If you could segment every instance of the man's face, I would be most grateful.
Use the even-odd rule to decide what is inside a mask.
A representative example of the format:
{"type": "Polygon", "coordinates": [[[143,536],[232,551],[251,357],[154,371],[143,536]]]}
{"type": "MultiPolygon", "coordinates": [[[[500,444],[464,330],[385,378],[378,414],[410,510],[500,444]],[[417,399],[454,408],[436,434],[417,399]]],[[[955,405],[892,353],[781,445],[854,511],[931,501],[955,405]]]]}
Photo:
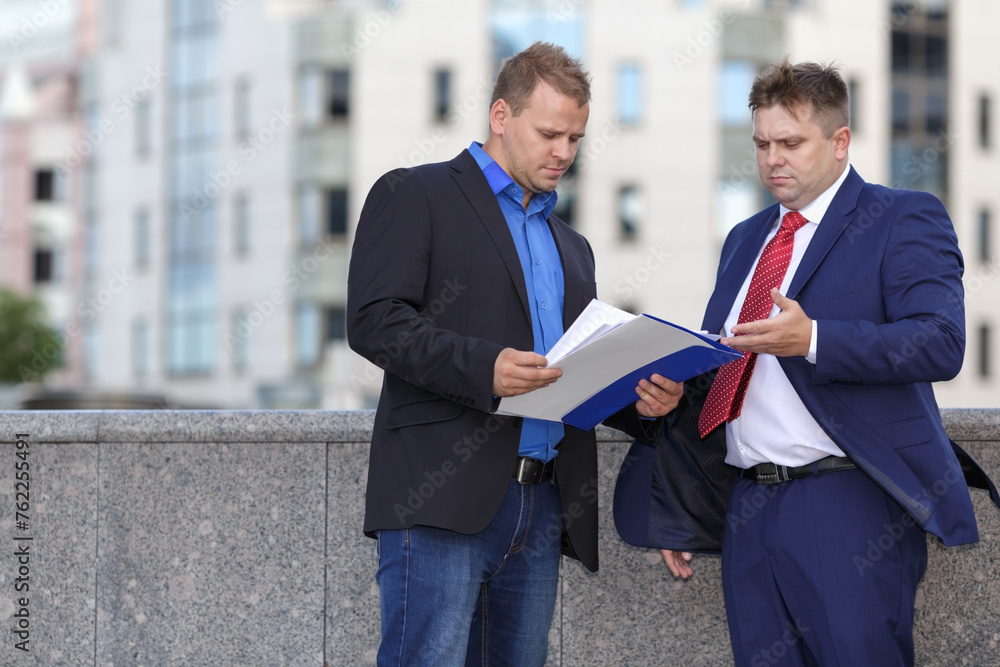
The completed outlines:
{"type": "Polygon", "coordinates": [[[504,100],[498,100],[490,111],[491,130],[500,140],[499,155],[492,155],[494,159],[525,191],[525,204],[532,194],[554,191],[561,177],[573,162],[581,139],[584,135],[589,114],[589,104],[580,105],[572,98],[559,93],[543,81],[539,81],[519,116],[513,116],[504,100]]]}
{"type": "Polygon", "coordinates": [[[760,178],[766,188],[778,202],[793,210],[799,210],[812,202],[835,182],[845,167],[851,131],[845,126],[838,129],[827,139],[820,125],[815,121],[812,109],[806,105],[795,108],[796,118],[780,105],[765,108],[759,108],[754,112],[753,127],[753,138],[756,148],[756,157],[760,178]]]}

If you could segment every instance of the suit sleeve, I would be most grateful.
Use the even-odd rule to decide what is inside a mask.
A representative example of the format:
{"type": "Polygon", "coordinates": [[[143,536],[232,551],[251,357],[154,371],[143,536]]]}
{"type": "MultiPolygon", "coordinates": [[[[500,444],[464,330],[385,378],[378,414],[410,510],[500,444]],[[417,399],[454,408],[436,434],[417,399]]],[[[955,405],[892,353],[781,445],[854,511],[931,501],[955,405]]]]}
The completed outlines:
{"type": "Polygon", "coordinates": [[[492,388],[494,365],[502,346],[484,339],[466,336],[437,325],[426,293],[433,248],[433,220],[421,176],[417,171],[397,170],[382,177],[373,187],[362,210],[351,256],[348,281],[348,341],[352,349],[387,372],[425,390],[483,411],[490,411],[493,405],[492,388]]]}
{"type": "MultiPolygon", "coordinates": [[[[963,261],[951,221],[942,203],[930,194],[913,192],[899,195],[902,201],[891,221],[881,267],[882,318],[842,321],[817,319],[818,335],[817,361],[813,374],[815,383],[899,384],[949,380],[957,375],[962,365],[965,343],[965,321],[962,277],[963,261]]],[[[862,235],[855,242],[865,242],[862,235]]]]}

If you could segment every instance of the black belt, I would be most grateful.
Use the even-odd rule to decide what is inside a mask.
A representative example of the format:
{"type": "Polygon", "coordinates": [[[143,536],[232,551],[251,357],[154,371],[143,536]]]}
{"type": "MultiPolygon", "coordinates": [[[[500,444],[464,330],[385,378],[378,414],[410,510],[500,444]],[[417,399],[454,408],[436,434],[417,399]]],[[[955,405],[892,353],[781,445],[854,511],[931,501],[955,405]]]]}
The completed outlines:
{"type": "Polygon", "coordinates": [[[772,463],[761,463],[750,468],[741,470],[740,476],[746,479],[754,480],[759,484],[770,484],[779,483],[795,479],[831,472],[857,468],[848,458],[832,456],[828,456],[810,464],[796,467],[789,467],[772,463]]]}
{"type": "Polygon", "coordinates": [[[555,474],[555,460],[554,458],[546,462],[532,458],[520,456],[516,459],[512,477],[522,484],[536,484],[541,482],[554,480],[555,474]]]}

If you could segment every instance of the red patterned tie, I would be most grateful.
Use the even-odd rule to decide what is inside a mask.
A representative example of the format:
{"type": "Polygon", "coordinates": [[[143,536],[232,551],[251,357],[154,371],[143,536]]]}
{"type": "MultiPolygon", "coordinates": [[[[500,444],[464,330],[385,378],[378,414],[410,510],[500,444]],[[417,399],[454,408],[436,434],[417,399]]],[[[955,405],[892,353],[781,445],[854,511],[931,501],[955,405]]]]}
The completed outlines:
{"type": "MultiPolygon", "coordinates": [[[[773,306],[770,290],[781,285],[791,259],[795,232],[808,221],[796,211],[789,211],[784,217],[779,230],[766,245],[757,264],[743,305],[738,318],[738,324],[767,318],[773,306]]],[[[736,419],[740,414],[747,387],[755,365],[757,354],[744,352],[743,358],[732,361],[720,368],[706,398],[699,420],[699,432],[703,438],[722,423],[736,419]]]]}

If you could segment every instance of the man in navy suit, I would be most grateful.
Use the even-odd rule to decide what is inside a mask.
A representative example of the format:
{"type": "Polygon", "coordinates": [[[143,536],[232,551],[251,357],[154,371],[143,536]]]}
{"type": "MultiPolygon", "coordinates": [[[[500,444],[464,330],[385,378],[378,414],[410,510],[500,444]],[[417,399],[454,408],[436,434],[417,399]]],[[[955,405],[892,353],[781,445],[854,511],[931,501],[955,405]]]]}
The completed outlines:
{"type": "MultiPolygon", "coordinates": [[[[693,455],[694,467],[728,490],[728,505],[709,522],[722,532],[722,577],[731,641],[737,666],[770,664],[866,666],[911,665],[914,660],[912,628],[916,588],[926,568],[926,530],[950,546],[978,541],[976,522],[961,465],[943,428],[930,383],[952,379],[961,369],[964,351],[963,261],[949,216],[940,201],[927,193],[891,189],[864,182],[847,160],[850,141],[848,91],[837,70],[811,63],[791,64],[786,60],[757,76],[749,96],[759,176],[777,203],[736,226],[723,245],[715,289],[707,308],[702,328],[723,334],[722,342],[748,354],[744,370],[734,374],[722,367],[706,393],[691,381],[686,402],[698,408],[684,423],[700,430],[701,448],[724,452],[725,461],[705,462],[703,451],[693,455]],[[788,236],[787,257],[779,262],[765,246],[778,236],[788,236]],[[764,315],[741,315],[755,299],[767,298],[764,315]]],[[[676,529],[662,555],[675,577],[691,576],[690,552],[705,545],[676,529]]],[[[652,511],[651,527],[678,511],[675,504],[652,511]]]]}
{"type": "MultiPolygon", "coordinates": [[[[560,370],[545,368],[545,353],[596,295],[594,256],[587,240],[552,213],[557,183],[573,161],[589,117],[589,75],[558,46],[536,44],[507,61],[499,74],[489,112],[489,136],[485,144],[473,143],[452,161],[389,172],[372,187],[359,221],[348,280],[348,339],[353,349],[386,371],[372,435],[364,531],[378,540],[382,635],[379,665],[543,665],[556,593],[560,552],[580,560],[589,570],[597,570],[597,465],[594,433],[551,422],[494,415],[501,398],[526,393],[559,380],[560,370]]],[[[656,375],[637,386],[638,401],[605,422],[639,437],[654,437],[662,416],[677,404],[682,387],[656,375]]]]}

